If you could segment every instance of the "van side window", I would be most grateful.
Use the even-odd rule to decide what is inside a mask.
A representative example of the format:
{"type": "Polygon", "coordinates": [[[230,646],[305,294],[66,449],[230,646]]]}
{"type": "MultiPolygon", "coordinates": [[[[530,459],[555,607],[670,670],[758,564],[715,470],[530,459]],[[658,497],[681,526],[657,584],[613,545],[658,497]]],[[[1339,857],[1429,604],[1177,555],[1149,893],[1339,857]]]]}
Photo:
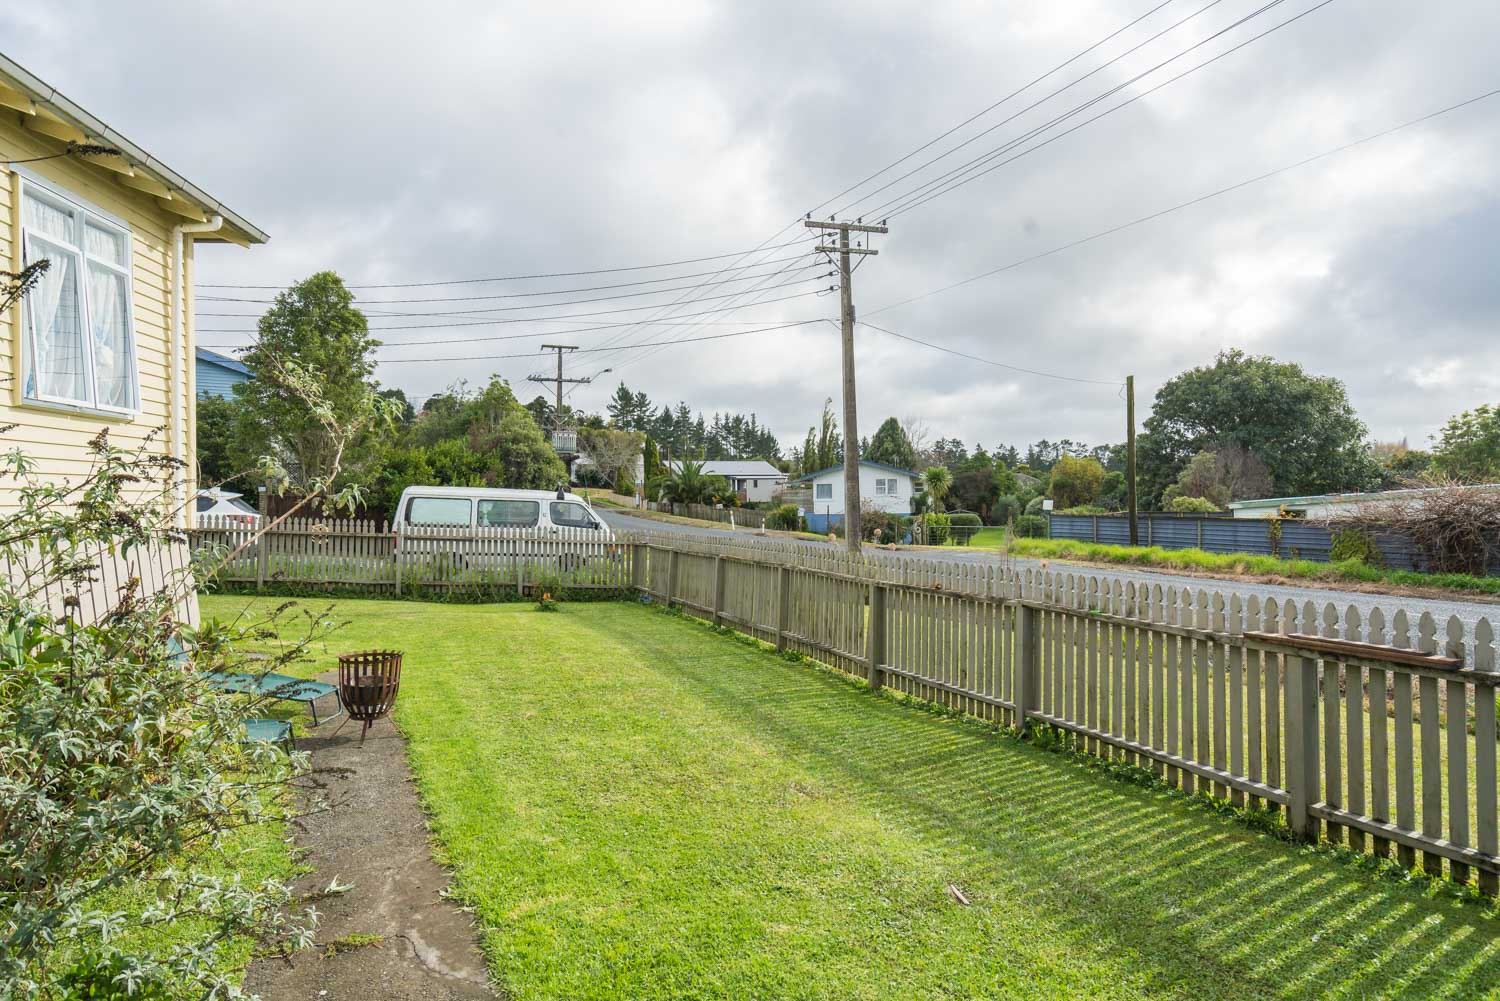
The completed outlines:
{"type": "Polygon", "coordinates": [[[540,505],[538,501],[512,500],[482,500],[478,500],[477,515],[477,524],[481,527],[536,527],[539,519],[540,505]]]}
{"type": "Polygon", "coordinates": [[[574,528],[596,528],[597,524],[587,509],[582,505],[574,502],[560,501],[555,501],[550,504],[549,511],[549,518],[555,526],[574,528]]]}
{"type": "Polygon", "coordinates": [[[412,497],[408,504],[406,515],[406,522],[413,525],[432,526],[469,526],[471,522],[471,501],[466,498],[444,497],[412,497]]]}

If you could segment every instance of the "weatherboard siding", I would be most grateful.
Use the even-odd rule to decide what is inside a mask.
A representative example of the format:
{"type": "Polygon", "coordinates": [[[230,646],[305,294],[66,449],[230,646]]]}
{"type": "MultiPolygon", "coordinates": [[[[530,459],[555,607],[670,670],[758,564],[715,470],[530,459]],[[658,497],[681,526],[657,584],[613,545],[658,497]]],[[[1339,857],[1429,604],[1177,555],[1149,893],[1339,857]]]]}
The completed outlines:
{"type": "MultiPolygon", "coordinates": [[[[124,448],[144,445],[156,431],[155,449],[167,452],[171,438],[166,434],[173,386],[184,395],[180,415],[190,480],[194,462],[190,387],[193,352],[192,326],[189,322],[179,366],[174,376],[170,364],[171,230],[178,217],[158,207],[153,196],[120,186],[109,172],[64,158],[27,164],[27,171],[54,187],[123,221],[131,231],[132,326],[136,349],[140,410],[131,417],[70,410],[26,402],[23,397],[21,307],[0,314],[0,428],[0,450],[21,449],[34,462],[39,478],[78,480],[89,468],[87,442],[102,429],[108,429],[113,441],[124,448]]],[[[20,173],[0,162],[0,269],[15,272],[23,266],[20,252],[20,173]]],[[[0,121],[0,146],[11,159],[19,160],[56,153],[57,146],[10,122],[0,121]]],[[[13,510],[17,501],[14,482],[0,482],[0,510],[13,510]]]]}

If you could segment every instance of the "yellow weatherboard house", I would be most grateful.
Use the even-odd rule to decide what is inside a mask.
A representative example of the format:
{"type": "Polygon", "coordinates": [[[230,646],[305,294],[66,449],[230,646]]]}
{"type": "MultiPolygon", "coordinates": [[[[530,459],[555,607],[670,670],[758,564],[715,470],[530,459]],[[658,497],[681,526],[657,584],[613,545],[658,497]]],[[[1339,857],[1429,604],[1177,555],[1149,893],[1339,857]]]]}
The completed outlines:
{"type": "MultiPolygon", "coordinates": [[[[0,443],[3,452],[20,447],[34,462],[40,475],[58,480],[82,478],[89,466],[85,442],[106,427],[117,444],[129,448],[157,432],[156,449],[186,463],[174,493],[181,523],[186,527],[195,477],[195,339],[192,296],[194,247],[198,242],[227,242],[247,247],[267,241],[266,234],[9,58],[0,54],[0,270],[15,272],[44,257],[51,265],[21,303],[0,316],[0,443]],[[108,147],[116,153],[78,152],[83,144],[108,147]]],[[[10,488],[0,483],[0,510],[14,506],[10,488]]]]}

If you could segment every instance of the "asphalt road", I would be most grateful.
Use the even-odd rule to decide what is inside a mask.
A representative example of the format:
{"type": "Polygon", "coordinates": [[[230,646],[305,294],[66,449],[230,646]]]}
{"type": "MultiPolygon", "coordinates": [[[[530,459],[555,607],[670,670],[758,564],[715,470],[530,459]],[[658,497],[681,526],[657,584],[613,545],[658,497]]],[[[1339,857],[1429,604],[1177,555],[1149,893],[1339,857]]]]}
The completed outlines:
{"type": "MultiPolygon", "coordinates": [[[[1242,597],[1259,596],[1263,601],[1269,598],[1282,602],[1290,598],[1300,604],[1309,600],[1320,606],[1332,601],[1341,612],[1351,604],[1364,613],[1379,606],[1389,622],[1397,609],[1403,608],[1413,617],[1429,611],[1440,623],[1455,615],[1470,626],[1481,617],[1488,617],[1493,624],[1500,624],[1500,604],[1457,598],[1433,599],[1313,587],[1275,585],[1210,579],[1145,569],[1088,568],[1086,572],[1105,578],[1208,590],[1239,593],[1242,597]]],[[[704,537],[736,538],[742,541],[756,538],[750,531],[675,523],[637,517],[617,509],[596,508],[613,530],[704,537]]],[[[912,551],[894,554],[914,559],[980,564],[1008,562],[1018,567],[1039,566],[1041,561],[1022,557],[1002,557],[990,551],[953,549],[912,551]]]]}

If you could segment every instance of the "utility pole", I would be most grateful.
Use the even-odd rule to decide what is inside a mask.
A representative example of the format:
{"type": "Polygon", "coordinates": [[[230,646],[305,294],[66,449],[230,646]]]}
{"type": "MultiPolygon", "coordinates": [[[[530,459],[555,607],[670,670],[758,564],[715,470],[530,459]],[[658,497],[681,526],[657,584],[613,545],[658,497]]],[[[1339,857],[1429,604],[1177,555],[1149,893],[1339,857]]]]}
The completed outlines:
{"type": "Polygon", "coordinates": [[[855,322],[855,309],[853,305],[851,255],[877,255],[878,251],[863,247],[850,247],[850,232],[885,234],[889,229],[884,225],[868,225],[861,222],[814,221],[808,218],[804,225],[810,229],[838,232],[838,245],[834,247],[821,243],[816,249],[821,252],[840,254],[844,438],[845,520],[846,544],[850,553],[859,553],[861,546],[861,521],[859,479],[859,446],[857,416],[853,330],[855,322]]]}
{"type": "Polygon", "coordinates": [[[540,349],[556,351],[557,368],[555,377],[546,375],[531,375],[527,377],[528,381],[543,383],[551,382],[555,384],[555,402],[554,423],[555,427],[560,420],[563,396],[563,383],[587,384],[591,382],[591,378],[564,378],[564,353],[577,350],[577,346],[543,344],[540,349]]]}
{"type": "Polygon", "coordinates": [[[1127,375],[1125,384],[1127,421],[1127,469],[1126,473],[1127,485],[1129,529],[1129,541],[1132,546],[1139,545],[1137,518],[1138,514],[1136,478],[1136,430],[1134,396],[1134,375],[1127,375]]]}

